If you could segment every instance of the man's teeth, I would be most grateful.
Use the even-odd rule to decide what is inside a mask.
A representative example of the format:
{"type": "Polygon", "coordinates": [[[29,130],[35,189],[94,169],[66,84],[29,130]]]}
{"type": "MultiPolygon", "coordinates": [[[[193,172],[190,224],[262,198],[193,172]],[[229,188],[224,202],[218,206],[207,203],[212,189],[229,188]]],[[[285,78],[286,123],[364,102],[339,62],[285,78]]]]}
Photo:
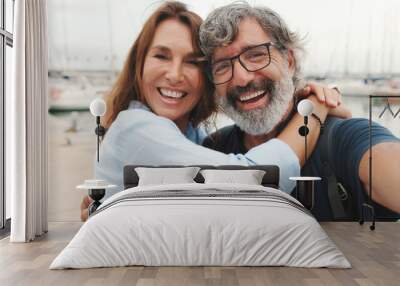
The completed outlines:
{"type": "Polygon", "coordinates": [[[184,94],[183,92],[175,91],[164,89],[160,89],[161,94],[164,96],[175,98],[181,98],[184,94]]]}
{"type": "Polygon", "coordinates": [[[246,101],[252,99],[266,92],[264,91],[266,90],[262,90],[258,91],[254,93],[248,95],[242,96],[239,98],[241,102],[246,101]]]}

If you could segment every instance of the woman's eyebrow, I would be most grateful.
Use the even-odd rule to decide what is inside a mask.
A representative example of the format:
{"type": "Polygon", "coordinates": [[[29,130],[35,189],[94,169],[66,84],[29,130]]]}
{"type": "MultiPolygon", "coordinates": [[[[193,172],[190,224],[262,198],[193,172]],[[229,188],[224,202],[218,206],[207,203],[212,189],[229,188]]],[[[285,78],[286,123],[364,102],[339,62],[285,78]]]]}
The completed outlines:
{"type": "MultiPolygon", "coordinates": [[[[185,53],[184,58],[187,58],[196,59],[196,61],[203,62],[201,61],[206,61],[206,57],[200,52],[190,52],[186,54],[185,53]]],[[[158,45],[151,47],[150,50],[158,50],[164,52],[171,52],[171,48],[161,45],[158,45]]]]}
{"type": "Polygon", "coordinates": [[[159,45],[157,45],[150,48],[152,51],[153,49],[158,50],[165,52],[169,52],[170,50],[171,49],[165,46],[159,45]]]}

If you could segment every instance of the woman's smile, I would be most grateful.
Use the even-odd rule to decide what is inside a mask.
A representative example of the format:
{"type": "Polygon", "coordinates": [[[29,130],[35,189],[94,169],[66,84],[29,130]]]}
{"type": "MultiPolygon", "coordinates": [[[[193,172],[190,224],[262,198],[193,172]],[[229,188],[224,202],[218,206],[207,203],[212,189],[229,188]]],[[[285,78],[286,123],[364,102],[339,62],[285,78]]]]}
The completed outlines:
{"type": "Polygon", "coordinates": [[[185,97],[188,93],[183,91],[176,90],[165,88],[157,88],[161,96],[178,99],[185,97]]]}

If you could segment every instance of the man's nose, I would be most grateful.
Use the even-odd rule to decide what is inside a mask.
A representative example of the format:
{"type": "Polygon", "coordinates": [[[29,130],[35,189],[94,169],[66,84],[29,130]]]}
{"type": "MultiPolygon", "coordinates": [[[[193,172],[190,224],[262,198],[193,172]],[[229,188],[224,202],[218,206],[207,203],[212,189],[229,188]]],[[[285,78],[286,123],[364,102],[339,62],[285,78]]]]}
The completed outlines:
{"type": "Polygon", "coordinates": [[[254,80],[254,76],[255,76],[253,72],[250,72],[245,69],[239,61],[240,60],[236,60],[233,64],[233,73],[232,84],[236,85],[237,86],[243,86],[241,87],[247,86],[248,83],[254,80]]]}
{"type": "Polygon", "coordinates": [[[170,84],[175,85],[182,82],[184,79],[184,77],[182,63],[176,61],[171,64],[166,72],[166,77],[170,84]]]}

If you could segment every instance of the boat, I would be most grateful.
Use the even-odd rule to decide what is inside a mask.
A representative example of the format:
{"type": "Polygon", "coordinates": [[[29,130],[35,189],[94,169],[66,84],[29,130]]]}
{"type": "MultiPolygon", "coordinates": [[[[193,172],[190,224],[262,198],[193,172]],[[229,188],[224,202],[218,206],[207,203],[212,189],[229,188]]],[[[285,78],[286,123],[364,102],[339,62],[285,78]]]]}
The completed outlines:
{"type": "Polygon", "coordinates": [[[74,72],[76,73],[53,72],[49,72],[49,112],[61,112],[84,111],[88,111],[91,102],[98,97],[104,98],[111,88],[112,82],[114,77],[110,73],[100,74],[98,72],[90,73],[74,72]]]}

